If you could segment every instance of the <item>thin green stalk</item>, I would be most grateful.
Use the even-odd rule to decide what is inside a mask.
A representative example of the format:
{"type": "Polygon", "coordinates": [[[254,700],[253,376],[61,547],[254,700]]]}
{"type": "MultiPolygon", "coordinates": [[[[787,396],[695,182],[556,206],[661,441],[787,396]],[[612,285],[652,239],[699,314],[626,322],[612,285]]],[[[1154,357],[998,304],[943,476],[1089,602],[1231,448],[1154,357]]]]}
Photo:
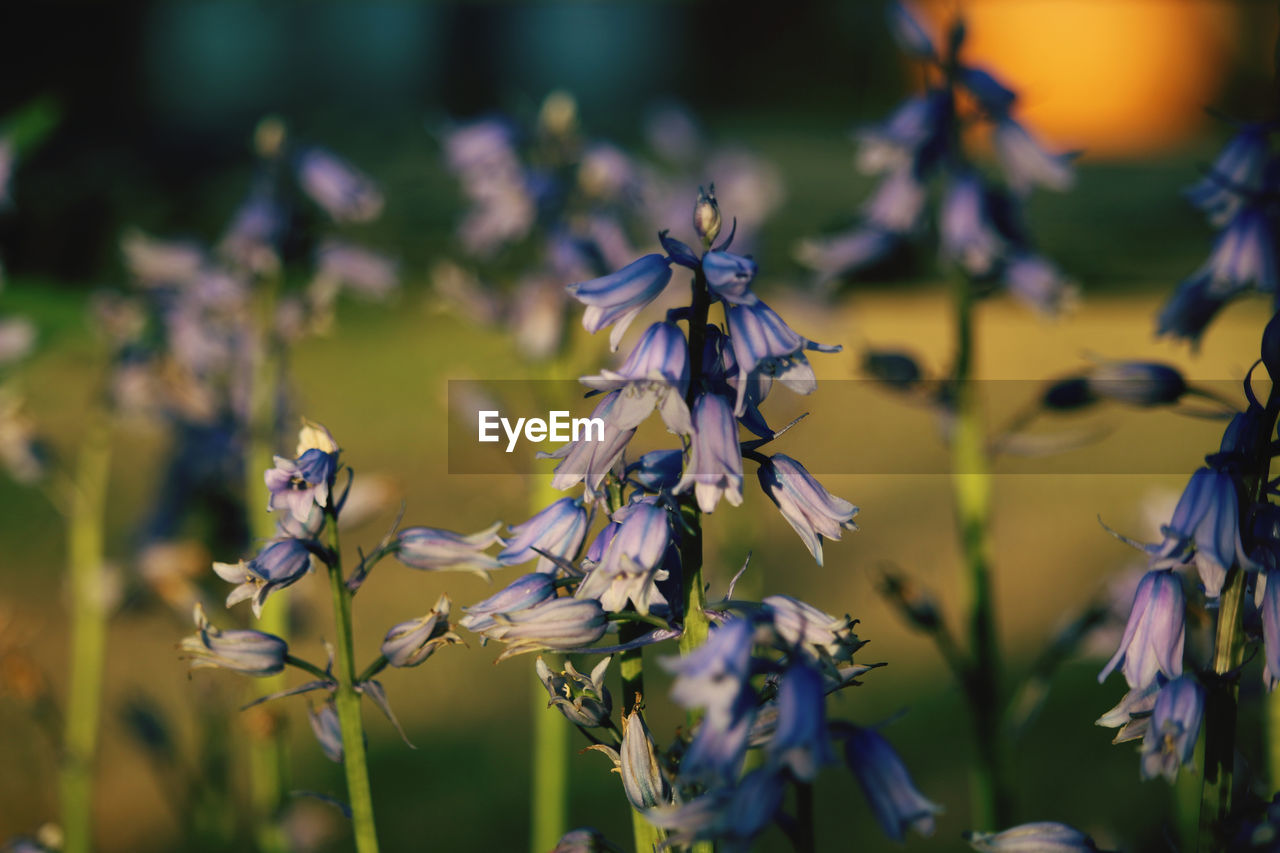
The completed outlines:
{"type": "MultiPolygon", "coordinates": [[[[531,853],[545,853],[555,847],[568,825],[568,762],[570,727],[568,721],[557,711],[547,708],[547,691],[536,677],[531,682],[533,736],[532,753],[531,829],[530,844],[531,853]]],[[[557,670],[564,664],[559,655],[543,654],[547,664],[553,670],[557,670]]]]}
{"type": "Polygon", "coordinates": [[[339,535],[336,516],[329,510],[326,526],[333,561],[328,568],[334,612],[336,643],[336,688],[334,692],[334,700],[339,719],[343,748],[343,761],[348,791],[348,803],[351,811],[354,840],[358,853],[376,853],[378,848],[359,694],[356,690],[356,674],[352,625],[352,592],[347,588],[342,575],[339,535]]]}
{"type": "Polygon", "coordinates": [[[972,821],[975,826],[993,829],[1008,825],[1011,811],[1010,793],[1005,774],[999,675],[1001,667],[995,621],[994,589],[991,575],[989,534],[991,479],[981,407],[974,388],[974,327],[976,302],[971,283],[965,276],[958,276],[956,296],[956,353],[953,384],[955,425],[952,438],[954,499],[956,503],[957,526],[969,595],[968,629],[971,661],[965,686],[973,722],[978,759],[974,769],[972,800],[972,821]]]}
{"type": "MultiPolygon", "coordinates": [[[[252,546],[256,547],[275,535],[275,519],[264,509],[262,473],[273,467],[273,457],[277,450],[277,402],[280,386],[280,360],[270,332],[275,309],[277,278],[264,280],[255,305],[258,339],[250,385],[244,477],[245,501],[252,546]]],[[[252,819],[255,841],[261,853],[287,853],[289,847],[279,815],[290,781],[286,718],[271,706],[259,706],[253,710],[257,724],[250,726],[252,741],[248,752],[252,819]]],[[[264,603],[258,628],[289,641],[290,629],[287,597],[277,596],[264,603]]],[[[286,688],[286,675],[282,674],[254,680],[252,687],[255,697],[270,695],[286,688]]]]}
{"type": "Polygon", "coordinates": [[[87,853],[92,847],[93,775],[98,738],[107,628],[107,606],[103,576],[105,512],[111,453],[109,428],[103,415],[89,426],[81,448],[67,515],[69,543],[67,556],[70,585],[72,635],[71,642],[70,683],[66,710],[60,785],[65,853],[87,853]]]}

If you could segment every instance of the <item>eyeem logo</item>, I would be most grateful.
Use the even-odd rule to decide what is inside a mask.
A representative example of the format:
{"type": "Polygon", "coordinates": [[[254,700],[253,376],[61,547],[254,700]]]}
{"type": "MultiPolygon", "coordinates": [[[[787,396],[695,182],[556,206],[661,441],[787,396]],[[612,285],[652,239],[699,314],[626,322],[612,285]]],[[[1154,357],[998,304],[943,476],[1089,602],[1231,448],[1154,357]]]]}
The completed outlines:
{"type": "Polygon", "coordinates": [[[478,442],[500,442],[499,427],[505,433],[507,441],[505,452],[512,453],[522,434],[525,440],[536,444],[549,440],[556,442],[582,441],[604,441],[604,420],[600,418],[571,418],[568,410],[549,411],[547,419],[537,418],[517,418],[514,424],[497,410],[480,410],[478,414],[478,442]]]}

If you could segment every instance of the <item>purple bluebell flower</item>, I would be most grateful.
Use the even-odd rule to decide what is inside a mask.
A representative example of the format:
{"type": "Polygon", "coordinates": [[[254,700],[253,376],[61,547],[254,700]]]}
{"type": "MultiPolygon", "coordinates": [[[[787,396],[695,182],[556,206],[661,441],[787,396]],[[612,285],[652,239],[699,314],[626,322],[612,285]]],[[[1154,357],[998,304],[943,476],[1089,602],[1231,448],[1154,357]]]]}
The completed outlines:
{"type": "Polygon", "coordinates": [[[594,497],[606,475],[618,465],[629,441],[636,431],[636,427],[622,428],[616,424],[613,415],[615,408],[622,409],[624,405],[620,400],[622,391],[613,391],[603,396],[589,417],[604,421],[603,436],[598,436],[591,430],[585,430],[577,441],[572,441],[551,453],[538,452],[538,458],[553,458],[561,460],[555,469],[552,481],[552,488],[563,491],[582,481],[588,498],[594,497]]]}
{"type": "Polygon", "coordinates": [[[326,523],[326,515],[324,509],[313,502],[310,507],[307,517],[303,520],[296,519],[291,510],[283,511],[278,515],[276,523],[277,538],[289,538],[305,540],[312,540],[319,536],[326,523]]]}
{"type": "Polygon", "coordinates": [[[486,636],[508,644],[499,661],[515,655],[547,649],[572,649],[588,646],[603,636],[607,627],[607,620],[598,600],[583,598],[553,598],[527,609],[494,615],[495,624],[485,631],[486,636]]]}
{"type": "Polygon", "coordinates": [[[540,656],[535,665],[537,675],[549,694],[548,708],[555,706],[570,721],[577,725],[588,727],[597,727],[609,725],[612,712],[612,696],[603,681],[611,658],[606,657],[597,664],[587,676],[577,670],[570,661],[566,661],[562,671],[555,674],[540,656]]]}
{"type": "Polygon", "coordinates": [[[928,196],[927,187],[921,181],[913,168],[905,166],[890,171],[863,208],[864,221],[871,229],[893,235],[909,235],[917,229],[928,196]]]}
{"type": "Polygon", "coordinates": [[[1132,361],[1105,362],[1090,370],[1086,378],[1088,391],[1101,398],[1139,407],[1147,407],[1176,403],[1188,389],[1187,383],[1179,370],[1172,366],[1156,362],[1132,361]]]}
{"type": "Polygon", "coordinates": [[[490,527],[475,534],[465,535],[438,529],[423,527],[412,527],[401,530],[396,537],[394,553],[398,560],[409,567],[430,571],[447,570],[471,571],[487,577],[487,572],[502,568],[504,564],[484,551],[494,544],[504,545],[497,532],[501,524],[496,523],[490,527]]]}
{"type": "Polygon", "coordinates": [[[337,471],[337,455],[315,448],[302,453],[295,461],[278,456],[274,458],[275,467],[267,471],[264,478],[269,493],[268,510],[287,509],[298,522],[306,522],[313,506],[327,507],[330,494],[337,471]]]}
{"type": "Polygon", "coordinates": [[[845,757],[884,832],[895,841],[903,841],[908,826],[924,836],[932,835],[935,824],[934,816],[942,811],[941,807],[926,799],[915,787],[903,762],[886,739],[877,732],[868,728],[856,728],[845,742],[845,757]]]}
{"type": "Polygon", "coordinates": [[[302,578],[311,568],[311,552],[306,542],[296,539],[289,538],[270,541],[253,559],[232,564],[215,562],[212,567],[221,579],[238,585],[229,593],[225,605],[230,607],[242,601],[251,599],[254,614],[260,617],[263,604],[273,592],[288,587],[302,578]]]}
{"type": "Polygon", "coordinates": [[[1147,732],[1151,711],[1154,706],[1158,692],[1166,681],[1163,677],[1157,676],[1147,685],[1130,689],[1117,705],[1098,719],[1094,725],[1118,729],[1111,743],[1116,744],[1142,739],[1147,732]]]}
{"type": "Polygon", "coordinates": [[[1185,605],[1181,581],[1177,574],[1167,569],[1147,572],[1138,584],[1128,621],[1117,651],[1098,676],[1100,683],[1119,666],[1131,688],[1146,687],[1154,681],[1158,673],[1172,679],[1182,674],[1185,633],[1185,605]]]}
{"type": "Polygon", "coordinates": [[[1157,335],[1168,335],[1189,341],[1196,346],[1208,325],[1234,294],[1210,292],[1208,278],[1197,275],[1187,279],[1179,284],[1174,293],[1162,308],[1157,318],[1157,335]]]}
{"type": "Polygon", "coordinates": [[[904,52],[916,59],[931,60],[936,56],[933,40],[920,23],[917,15],[913,13],[907,4],[892,1],[888,7],[887,15],[891,32],[895,41],[904,52]]]}
{"type": "Polygon", "coordinates": [[[1146,551],[1153,556],[1153,567],[1162,568],[1180,565],[1193,558],[1209,598],[1216,598],[1220,595],[1227,571],[1238,560],[1247,565],[1240,537],[1237,488],[1233,477],[1225,471],[1204,467],[1194,473],[1179,500],[1170,523],[1161,529],[1165,539],[1159,545],[1148,545],[1146,551]]]}
{"type": "Polygon", "coordinates": [[[951,179],[939,212],[939,228],[943,258],[956,264],[969,275],[980,277],[989,275],[995,270],[1004,249],[1003,241],[993,221],[989,210],[986,189],[981,177],[973,172],[960,172],[951,179]]]}
{"type": "Polygon", "coordinates": [[[581,583],[576,594],[578,598],[597,599],[606,611],[617,612],[625,608],[629,600],[638,613],[647,614],[657,592],[654,583],[667,577],[662,565],[671,542],[670,523],[667,510],[651,503],[641,502],[618,509],[612,517],[621,525],[605,549],[599,562],[581,583]]]}
{"type": "Polygon", "coordinates": [[[1264,680],[1268,690],[1272,690],[1280,679],[1280,572],[1268,571],[1260,574],[1258,583],[1261,588],[1258,605],[1262,621],[1265,655],[1264,680]]]}
{"type": "Polygon", "coordinates": [[[835,761],[830,747],[825,705],[826,695],[825,682],[821,674],[802,659],[796,659],[784,672],[779,683],[777,701],[777,725],[766,749],[767,756],[778,765],[787,767],[796,779],[812,783],[822,765],[835,761]]]}
{"type": "Polygon", "coordinates": [[[651,254],[642,257],[610,275],[568,286],[569,293],[587,306],[582,322],[587,331],[594,333],[609,325],[615,326],[610,337],[611,350],[616,351],[627,328],[641,310],[660,295],[671,279],[671,260],[662,254],[651,254]]]}
{"type": "Polygon", "coordinates": [[[417,666],[426,661],[439,647],[462,642],[461,638],[449,629],[448,619],[450,612],[451,603],[447,595],[442,595],[432,610],[423,617],[398,624],[388,631],[381,645],[380,652],[391,666],[400,668],[417,666]]]}
{"type": "Polygon", "coordinates": [[[704,513],[712,513],[722,496],[733,506],[741,506],[743,477],[742,454],[738,438],[738,426],[729,405],[722,396],[704,392],[695,402],[693,419],[694,427],[688,464],[685,473],[673,491],[678,494],[693,488],[700,510],[704,513]]]}
{"type": "Polygon", "coordinates": [[[1204,690],[1192,676],[1187,675],[1176,678],[1161,688],[1156,698],[1142,746],[1141,771],[1144,780],[1163,775],[1172,784],[1180,767],[1191,762],[1199,733],[1204,709],[1204,690]]]}
{"type": "Polygon", "coordinates": [[[1001,276],[1003,285],[1010,295],[1038,313],[1048,316],[1053,316],[1072,306],[1078,297],[1078,287],[1053,263],[1041,255],[1027,251],[1013,251],[1005,261],[1001,276]]]}
{"type": "Polygon", "coordinates": [[[339,716],[336,707],[332,701],[328,701],[316,708],[310,708],[308,714],[312,731],[326,758],[335,763],[342,763],[344,755],[342,734],[339,716]]]}
{"type": "Polygon", "coordinates": [[[642,489],[652,493],[660,492],[665,489],[673,489],[681,478],[683,459],[683,451],[678,448],[652,451],[644,454],[635,461],[627,465],[625,471],[627,479],[642,489]]]}
{"type": "Polygon", "coordinates": [[[297,178],[302,190],[337,222],[367,222],[377,218],[382,211],[384,202],[381,192],[372,180],[332,153],[319,148],[309,148],[299,155],[297,163],[297,178]]]}
{"type": "Polygon", "coordinates": [[[534,607],[554,597],[556,588],[554,576],[548,573],[535,572],[521,576],[500,591],[476,604],[465,608],[466,614],[457,624],[475,633],[483,633],[495,625],[495,617],[534,607]]]}
{"type": "Polygon", "coordinates": [[[841,347],[815,343],[797,334],[763,301],[757,300],[755,304],[730,306],[726,311],[730,339],[738,369],[737,385],[738,397],[734,415],[741,416],[745,411],[749,380],[756,377],[776,379],[798,394],[809,394],[817,387],[814,372],[802,352],[807,349],[828,353],[840,352],[841,347]]]}
{"type": "Polygon", "coordinates": [[[685,436],[692,430],[685,398],[689,383],[690,367],[688,344],[680,328],[672,322],[659,322],[649,327],[618,370],[602,370],[599,375],[583,377],[582,383],[598,391],[618,391],[619,395],[609,411],[608,422],[621,431],[636,428],[656,407],[671,431],[685,436]]]}
{"type": "Polygon", "coordinates": [[[992,118],[997,120],[1006,116],[1018,95],[985,69],[974,67],[961,67],[957,75],[960,84],[972,94],[984,111],[992,118]]]}
{"type": "Polygon", "coordinates": [[[618,522],[611,520],[601,529],[588,547],[583,559],[593,566],[600,562],[607,548],[621,526],[618,522]]]}
{"type": "Polygon", "coordinates": [[[235,630],[221,631],[210,624],[202,607],[198,602],[193,610],[197,633],[182,640],[179,648],[189,656],[191,669],[219,668],[257,677],[271,676],[283,671],[288,651],[286,641],[274,635],[252,630],[235,630]]]}
{"type": "Polygon", "coordinates": [[[1015,826],[999,832],[966,832],[963,836],[972,848],[983,853],[1095,853],[1098,849],[1095,843],[1089,836],[1065,824],[1054,822],[1033,822],[1015,826]]]}
{"type": "Polygon", "coordinates": [[[636,809],[642,810],[669,804],[672,800],[672,790],[658,760],[652,737],[641,711],[637,708],[623,719],[623,737],[619,752],[619,771],[627,798],[636,809]]]}
{"type": "Polygon", "coordinates": [[[758,270],[758,266],[752,258],[721,251],[712,250],[706,253],[702,259],[702,267],[708,287],[714,295],[720,297],[726,304],[754,304],[759,299],[748,289],[758,270]]]}
{"type": "Polygon", "coordinates": [[[771,619],[771,626],[784,650],[797,652],[815,661],[826,658],[836,662],[847,662],[864,643],[853,633],[854,621],[847,616],[837,618],[807,603],[785,595],[772,595],[763,599],[762,603],[771,619]]]}
{"type": "Polygon", "coordinates": [[[718,848],[729,853],[744,853],[749,850],[753,839],[774,821],[782,804],[784,779],[769,768],[758,768],[746,774],[735,784],[719,785],[696,797],[679,803],[646,810],[645,817],[654,825],[668,832],[668,844],[686,846],[701,840],[715,840],[719,842],[718,848]]]}
{"type": "Polygon", "coordinates": [[[857,165],[862,172],[872,174],[905,167],[919,162],[922,152],[936,146],[952,117],[952,105],[947,93],[939,90],[931,90],[904,102],[884,123],[860,129],[854,134],[859,146],[857,165]]]}
{"type": "Polygon", "coordinates": [[[318,297],[323,301],[331,301],[341,287],[346,287],[354,294],[375,300],[383,300],[392,294],[399,285],[399,275],[396,263],[384,255],[351,243],[335,240],[326,240],[316,252],[316,272],[310,288],[313,299],[318,297]]]}
{"type": "Polygon", "coordinates": [[[1247,194],[1261,190],[1270,152],[1269,136],[1273,128],[1270,124],[1257,123],[1244,126],[1234,135],[1209,168],[1209,173],[1194,186],[1187,190],[1187,196],[1193,205],[1206,214],[1211,224],[1217,227],[1225,226],[1239,210],[1247,194]]]}
{"type": "Polygon", "coordinates": [[[1010,118],[1005,117],[996,122],[993,132],[993,143],[1007,182],[1015,192],[1025,194],[1038,185],[1048,189],[1062,191],[1069,189],[1074,179],[1071,163],[1072,155],[1053,155],[1044,150],[1022,125],[1010,118]]]}
{"type": "Polygon", "coordinates": [[[774,454],[757,472],[763,490],[779,508],[784,518],[799,535],[819,565],[823,563],[822,541],[824,537],[833,541],[840,541],[842,529],[856,530],[857,526],[852,520],[858,511],[857,507],[845,500],[831,495],[799,462],[783,454],[774,454]]]}
{"type": "Polygon", "coordinates": [[[522,524],[511,527],[506,546],[497,556],[498,562],[505,566],[519,565],[537,559],[536,572],[555,573],[557,563],[539,551],[563,560],[573,560],[585,539],[588,522],[587,512],[580,499],[562,498],[551,504],[522,524]]]}
{"type": "Polygon", "coordinates": [[[879,262],[899,245],[900,237],[877,228],[860,225],[850,230],[824,239],[808,239],[801,241],[796,251],[796,261],[817,273],[817,284],[824,285],[843,275],[850,274],[879,262]]]}
{"type": "Polygon", "coordinates": [[[1231,295],[1250,286],[1259,291],[1275,294],[1277,287],[1277,255],[1274,218],[1265,210],[1251,206],[1241,208],[1232,218],[1218,238],[1207,262],[1192,278],[1203,280],[1209,293],[1215,295],[1231,295]]]}

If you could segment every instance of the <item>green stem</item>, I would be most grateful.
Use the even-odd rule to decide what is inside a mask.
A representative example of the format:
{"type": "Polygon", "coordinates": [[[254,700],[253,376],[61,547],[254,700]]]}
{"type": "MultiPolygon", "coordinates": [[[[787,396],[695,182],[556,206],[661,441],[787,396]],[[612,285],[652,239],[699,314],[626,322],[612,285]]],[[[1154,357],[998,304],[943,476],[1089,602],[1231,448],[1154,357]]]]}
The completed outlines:
{"type": "MultiPolygon", "coordinates": [[[[530,853],[545,853],[555,847],[566,830],[568,823],[568,761],[570,728],[568,722],[558,711],[548,708],[546,689],[536,677],[531,682],[533,736],[530,853]]],[[[554,672],[564,665],[559,655],[543,654],[544,661],[554,672]]]]}
{"type": "MultiPolygon", "coordinates": [[[[276,535],[275,520],[265,507],[262,473],[273,467],[273,458],[277,450],[277,401],[280,388],[280,358],[271,332],[279,281],[274,277],[263,281],[255,306],[256,317],[257,351],[253,364],[246,429],[247,442],[244,474],[245,504],[252,547],[256,548],[276,535]]],[[[260,853],[287,853],[289,846],[279,816],[290,781],[286,720],[284,715],[272,707],[259,706],[253,710],[258,722],[250,727],[251,739],[248,753],[253,829],[256,843],[260,853]]],[[[257,628],[288,641],[291,634],[287,596],[276,596],[265,602],[257,628]]],[[[254,680],[251,688],[256,698],[283,691],[287,685],[285,673],[254,680]]]]}
{"type": "Polygon", "coordinates": [[[343,760],[357,853],[375,853],[378,849],[359,693],[357,693],[351,607],[352,595],[342,577],[340,542],[336,515],[329,511],[326,525],[329,546],[334,556],[333,564],[328,567],[331,597],[333,602],[336,640],[336,673],[337,687],[334,693],[334,700],[339,719],[343,746],[343,760]]]}
{"type": "Polygon", "coordinates": [[[1000,699],[1000,657],[996,632],[994,592],[991,574],[989,533],[991,480],[981,406],[974,389],[974,331],[976,300],[970,280],[958,275],[956,295],[956,353],[953,382],[955,425],[952,437],[953,485],[958,531],[969,594],[969,619],[970,664],[965,685],[974,728],[977,752],[972,797],[972,823],[979,828],[995,829],[1009,824],[1011,806],[1009,789],[1005,775],[1000,699]]]}
{"type": "Polygon", "coordinates": [[[69,690],[64,732],[60,785],[64,850],[68,853],[87,853],[92,847],[93,774],[98,739],[107,627],[106,583],[103,575],[105,511],[111,452],[109,430],[103,414],[89,427],[81,449],[69,506],[67,567],[70,581],[72,635],[69,690]]]}

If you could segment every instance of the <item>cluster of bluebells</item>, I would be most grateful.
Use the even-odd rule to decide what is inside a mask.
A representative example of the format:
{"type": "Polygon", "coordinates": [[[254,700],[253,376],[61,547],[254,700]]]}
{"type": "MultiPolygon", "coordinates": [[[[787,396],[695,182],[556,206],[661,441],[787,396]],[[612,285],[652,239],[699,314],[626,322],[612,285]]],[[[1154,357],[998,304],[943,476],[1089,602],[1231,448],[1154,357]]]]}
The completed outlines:
{"type": "MultiPolygon", "coordinates": [[[[217,576],[233,586],[226,598],[228,608],[247,600],[256,617],[269,597],[304,579],[317,561],[332,570],[342,564],[325,537],[330,525],[338,525],[354,477],[348,468],[346,483],[339,489],[340,448],[325,427],[306,422],[300,433],[295,457],[275,457],[275,465],[264,476],[268,494],[267,509],[275,513],[277,533],[250,559],[212,565],[217,576]]],[[[275,676],[290,666],[311,674],[315,679],[258,700],[254,703],[316,691],[326,697],[310,711],[311,726],[325,755],[335,761],[343,760],[342,742],[333,695],[338,686],[331,659],[324,669],[293,656],[284,638],[252,629],[223,630],[215,628],[199,603],[195,608],[196,633],[182,641],[181,648],[193,668],[217,668],[255,677],[275,676]]],[[[462,642],[449,624],[451,601],[443,595],[427,614],[395,624],[387,631],[377,657],[361,672],[354,690],[367,697],[395,724],[383,686],[374,677],[387,667],[406,668],[421,665],[442,647],[462,642]]],[[[414,527],[391,531],[343,580],[352,594],[362,586],[375,563],[391,555],[410,567],[426,569],[456,568],[443,562],[421,558],[423,540],[447,534],[429,528],[414,527]]]]}
{"type": "Polygon", "coordinates": [[[1157,333],[1197,343],[1214,317],[1227,303],[1244,294],[1259,291],[1280,298],[1277,286],[1277,193],[1280,189],[1280,159],[1272,147],[1272,137],[1277,129],[1275,122],[1259,122],[1242,125],[1207,170],[1203,178],[1186,192],[1190,201],[1219,232],[1207,262],[1182,282],[1159,313],[1157,333]]]}
{"type": "MultiPolygon", "coordinates": [[[[600,398],[593,413],[605,423],[603,435],[580,438],[557,451],[553,486],[582,493],[559,499],[499,539],[492,529],[470,537],[437,533],[429,555],[437,564],[486,572],[500,566],[532,565],[534,569],[467,610],[458,625],[506,646],[500,658],[538,650],[610,655],[681,637],[688,624],[685,574],[701,570],[700,516],[744,501],[744,463],[755,463],[761,488],[821,564],[824,540],[840,540],[858,509],[827,491],[799,462],[783,454],[766,455],[761,449],[777,437],[759,410],[776,380],[803,395],[817,386],[805,351],[836,351],[796,334],[752,289],[756,262],[731,252],[733,233],[717,245],[722,220],[713,193],[700,192],[692,221],[702,252],[662,232],[663,253],[646,255],[611,274],[568,286],[568,293],[585,305],[584,326],[593,333],[612,327],[611,346],[616,352],[634,320],[667,289],[678,266],[692,277],[692,300],[646,328],[620,366],[581,379],[600,398]],[[630,443],[639,425],[656,412],[680,446],[634,454],[630,443]],[[613,645],[593,645],[615,629],[622,634],[613,645]],[[723,324],[709,322],[713,304],[722,306],[723,324]]],[[[774,821],[788,824],[781,808],[787,784],[809,782],[842,749],[888,834],[899,839],[908,825],[928,833],[936,807],[917,792],[900,760],[879,732],[826,718],[826,697],[871,668],[851,659],[861,645],[849,621],[783,595],[752,602],[732,600],[732,585],[724,599],[703,609],[711,626],[705,644],[660,662],[676,676],[670,697],[701,720],[696,727],[662,748],[647,726],[640,698],[630,695],[615,724],[613,698],[605,683],[610,657],[583,673],[569,662],[558,673],[540,658],[537,668],[553,707],[585,732],[613,760],[629,802],[674,845],[714,839],[741,850],[774,821]],[[749,750],[759,750],[764,759],[744,774],[749,750]]],[[[580,829],[561,846],[596,837],[580,829]]]]}
{"type": "MultiPolygon", "coordinates": [[[[564,340],[567,303],[563,282],[590,279],[622,266],[635,255],[632,238],[651,223],[663,221],[674,204],[683,212],[687,203],[687,180],[675,177],[611,143],[582,136],[575,101],[563,91],[548,94],[531,128],[504,117],[486,117],[446,127],[441,135],[446,165],[456,178],[466,203],[457,231],[458,242],[469,259],[470,269],[445,261],[436,266],[433,277],[437,292],[467,315],[482,322],[507,324],[521,353],[540,360],[557,354],[564,340]]],[[[781,200],[780,182],[773,170],[748,152],[708,150],[696,123],[684,110],[671,105],[653,113],[645,130],[651,146],[671,169],[683,170],[706,158],[725,170],[731,197],[749,212],[743,223],[749,233],[759,226],[781,200]]]]}
{"type": "MultiPolygon", "coordinates": [[[[1100,681],[1119,670],[1129,689],[1119,704],[1098,720],[1098,724],[1119,729],[1114,742],[1141,740],[1141,773],[1144,778],[1162,776],[1173,782],[1180,767],[1191,761],[1205,710],[1207,688],[1215,676],[1191,651],[1188,634],[1198,622],[1187,617],[1190,612],[1216,611],[1231,571],[1243,571],[1256,613],[1244,619],[1250,641],[1261,640],[1265,686],[1272,689],[1280,673],[1280,514],[1268,498],[1269,490],[1255,491],[1260,481],[1265,483],[1272,450],[1268,438],[1275,426],[1274,405],[1259,403],[1246,380],[1247,408],[1232,418],[1223,435],[1219,450],[1205,458],[1205,465],[1192,474],[1159,541],[1147,544],[1123,540],[1141,549],[1149,565],[1138,583],[1119,647],[1100,675],[1100,681]]],[[[1264,335],[1263,362],[1274,375],[1280,366],[1280,359],[1269,353],[1280,339],[1280,327],[1274,319],[1264,335]]]]}
{"type": "Polygon", "coordinates": [[[1049,154],[1014,116],[1017,94],[989,71],[965,62],[962,55],[966,32],[963,19],[956,19],[943,40],[935,39],[903,5],[892,3],[888,18],[894,37],[907,56],[925,67],[926,90],[909,98],[882,123],[860,129],[854,134],[859,146],[858,165],[863,172],[884,177],[851,229],[823,239],[805,241],[798,250],[798,258],[825,283],[866,270],[893,256],[928,231],[931,185],[938,184],[938,201],[931,214],[942,260],[978,283],[1002,289],[1041,312],[1055,313],[1074,291],[1064,274],[1035,248],[1023,216],[1024,201],[1036,186],[1061,191],[1072,185],[1071,155],[1049,154]],[[965,150],[964,141],[971,124],[988,127],[999,174],[983,172],[965,150]]]}
{"type": "Polygon", "coordinates": [[[150,541],[171,538],[197,499],[218,499],[226,484],[239,482],[247,430],[255,395],[266,394],[280,412],[286,408],[279,366],[271,376],[263,376],[263,364],[278,363],[278,349],[309,333],[325,332],[331,324],[336,300],[342,291],[370,299],[386,299],[399,284],[396,263],[343,235],[353,227],[376,220],[384,205],[382,193],[370,179],[327,149],[294,141],[279,121],[267,118],[256,132],[257,166],[250,190],[213,248],[192,241],[162,240],[135,231],[122,238],[122,254],[135,286],[135,295],[100,298],[97,306],[100,323],[120,354],[114,378],[114,399],[122,409],[158,417],[170,426],[176,441],[147,531],[150,541]],[[303,281],[302,287],[282,288],[282,284],[303,281]]]}

